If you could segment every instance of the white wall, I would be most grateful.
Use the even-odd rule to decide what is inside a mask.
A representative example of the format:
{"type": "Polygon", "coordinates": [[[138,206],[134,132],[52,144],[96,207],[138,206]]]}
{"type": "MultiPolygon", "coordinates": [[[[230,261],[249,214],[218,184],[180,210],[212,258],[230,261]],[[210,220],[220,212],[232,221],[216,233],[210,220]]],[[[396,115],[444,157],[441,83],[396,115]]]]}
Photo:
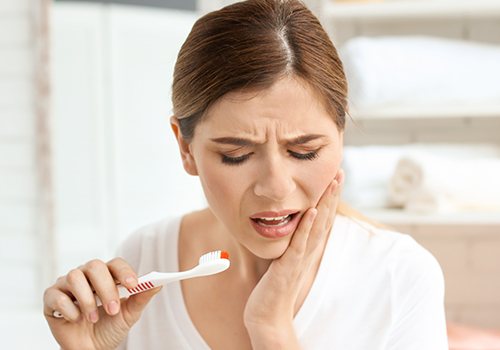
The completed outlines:
{"type": "Polygon", "coordinates": [[[162,218],[203,207],[204,201],[198,179],[187,175],[183,170],[175,141],[170,131],[169,118],[171,114],[170,91],[173,68],[177,53],[197,16],[190,13],[156,9],[88,4],[58,3],[54,9],[54,50],[53,54],[54,90],[54,135],[57,219],[60,262],[60,273],[93,257],[109,258],[121,240],[137,227],[162,218]]]}
{"type": "Polygon", "coordinates": [[[35,68],[38,55],[34,29],[37,21],[37,11],[42,3],[37,0],[0,0],[0,274],[2,278],[0,293],[0,328],[2,332],[2,348],[16,349],[55,348],[55,344],[48,335],[48,329],[40,312],[43,284],[44,261],[49,260],[40,249],[44,233],[41,229],[41,212],[40,189],[38,185],[38,169],[36,156],[38,139],[35,131],[37,126],[35,68]],[[29,337],[25,336],[29,329],[29,337]]]}
{"type": "Polygon", "coordinates": [[[30,14],[28,0],[13,2],[0,1],[0,176],[0,274],[5,277],[0,300],[0,310],[38,305],[35,301],[36,271],[33,267],[37,260],[36,247],[37,235],[35,223],[37,211],[37,199],[35,159],[34,153],[36,144],[33,136],[35,126],[33,72],[34,53],[32,44],[30,14]],[[27,288],[18,289],[14,286],[24,279],[27,288]]]}
{"type": "MultiPolygon", "coordinates": [[[[54,2],[52,12],[52,134],[55,207],[57,273],[61,274],[91,258],[109,259],[120,241],[137,227],[162,218],[203,207],[205,203],[198,180],[184,173],[169,123],[171,113],[170,92],[172,72],[177,53],[197,16],[192,13],[112,5],[54,2]]],[[[40,213],[36,169],[36,122],[34,92],[34,40],[31,8],[34,0],[0,0],[0,267],[3,278],[0,305],[0,328],[4,335],[1,348],[30,349],[52,349],[56,347],[41,313],[42,292],[48,286],[39,279],[44,260],[37,224],[40,213]],[[26,337],[26,329],[30,329],[30,337],[26,337]]]]}

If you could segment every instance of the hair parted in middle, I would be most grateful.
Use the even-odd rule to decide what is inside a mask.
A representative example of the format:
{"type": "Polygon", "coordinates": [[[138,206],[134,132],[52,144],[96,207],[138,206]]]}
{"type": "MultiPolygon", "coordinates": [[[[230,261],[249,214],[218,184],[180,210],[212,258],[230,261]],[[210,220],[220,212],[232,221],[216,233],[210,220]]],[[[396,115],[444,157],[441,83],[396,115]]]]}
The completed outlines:
{"type": "Polygon", "coordinates": [[[208,108],[227,93],[237,91],[259,91],[270,87],[282,77],[292,76],[309,85],[332,116],[339,130],[344,130],[347,107],[347,83],[342,63],[334,46],[318,19],[300,0],[249,0],[230,5],[216,11],[209,13],[197,20],[180,50],[174,70],[172,97],[174,115],[178,118],[182,135],[185,140],[190,141],[194,135],[196,125],[202,120],[208,108]]]}

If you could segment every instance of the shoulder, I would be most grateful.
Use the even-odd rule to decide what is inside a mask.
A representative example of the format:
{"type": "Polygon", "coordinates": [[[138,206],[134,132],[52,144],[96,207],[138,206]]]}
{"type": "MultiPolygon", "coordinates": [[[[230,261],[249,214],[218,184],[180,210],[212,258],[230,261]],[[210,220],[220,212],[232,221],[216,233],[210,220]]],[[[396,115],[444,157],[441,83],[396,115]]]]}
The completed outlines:
{"type": "Polygon", "coordinates": [[[367,279],[375,279],[379,282],[371,285],[376,293],[376,300],[381,304],[384,299],[386,314],[389,319],[387,345],[387,349],[437,349],[442,350],[447,349],[446,323],[444,308],[444,300],[445,288],[443,272],[437,260],[432,254],[409,235],[392,230],[378,228],[366,223],[354,221],[349,233],[357,237],[358,242],[363,242],[368,248],[365,253],[372,257],[370,261],[373,265],[365,270],[367,279]]]}
{"type": "Polygon", "coordinates": [[[414,239],[410,235],[387,228],[376,227],[371,224],[357,219],[341,216],[342,226],[345,227],[344,233],[345,237],[345,247],[351,254],[353,259],[359,260],[368,264],[375,264],[383,272],[390,277],[391,282],[395,287],[400,286],[414,285],[417,280],[423,283],[432,284],[439,289],[439,286],[443,284],[444,279],[440,265],[434,256],[414,239]]]}
{"type": "Polygon", "coordinates": [[[380,228],[356,219],[343,217],[344,250],[342,270],[348,271],[349,287],[343,295],[353,296],[357,304],[362,304],[374,310],[374,304],[380,312],[381,318],[388,321],[390,349],[446,349],[446,325],[444,313],[444,296],[445,288],[443,272],[437,260],[432,254],[409,235],[389,229],[380,228]],[[428,335],[424,340],[422,334],[428,335]],[[365,293],[368,289],[372,293],[365,293]]]}
{"type": "Polygon", "coordinates": [[[382,253],[389,259],[399,259],[405,257],[415,260],[424,260],[430,262],[435,261],[434,256],[409,235],[403,232],[396,231],[395,229],[378,227],[373,224],[354,218],[343,216],[338,217],[342,222],[341,226],[343,227],[347,242],[357,246],[361,249],[369,249],[375,252],[382,253]]]}

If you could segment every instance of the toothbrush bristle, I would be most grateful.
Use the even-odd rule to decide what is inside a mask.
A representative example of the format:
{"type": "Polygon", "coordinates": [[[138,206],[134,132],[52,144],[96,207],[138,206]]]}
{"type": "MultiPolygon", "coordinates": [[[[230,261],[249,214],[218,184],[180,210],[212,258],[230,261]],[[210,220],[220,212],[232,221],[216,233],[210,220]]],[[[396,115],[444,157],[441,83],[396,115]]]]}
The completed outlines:
{"type": "Polygon", "coordinates": [[[217,251],[213,251],[205,254],[200,257],[199,262],[200,264],[219,259],[229,259],[229,253],[225,251],[221,251],[219,250],[217,251]]]}

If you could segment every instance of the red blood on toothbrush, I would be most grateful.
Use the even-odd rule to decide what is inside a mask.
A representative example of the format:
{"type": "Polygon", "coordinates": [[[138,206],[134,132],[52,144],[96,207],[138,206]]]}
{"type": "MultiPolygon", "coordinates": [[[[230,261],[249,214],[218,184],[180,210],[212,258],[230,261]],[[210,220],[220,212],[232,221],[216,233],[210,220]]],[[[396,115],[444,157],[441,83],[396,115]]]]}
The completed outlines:
{"type": "Polygon", "coordinates": [[[229,259],[229,253],[225,251],[221,251],[220,256],[222,259],[229,259]]]}

